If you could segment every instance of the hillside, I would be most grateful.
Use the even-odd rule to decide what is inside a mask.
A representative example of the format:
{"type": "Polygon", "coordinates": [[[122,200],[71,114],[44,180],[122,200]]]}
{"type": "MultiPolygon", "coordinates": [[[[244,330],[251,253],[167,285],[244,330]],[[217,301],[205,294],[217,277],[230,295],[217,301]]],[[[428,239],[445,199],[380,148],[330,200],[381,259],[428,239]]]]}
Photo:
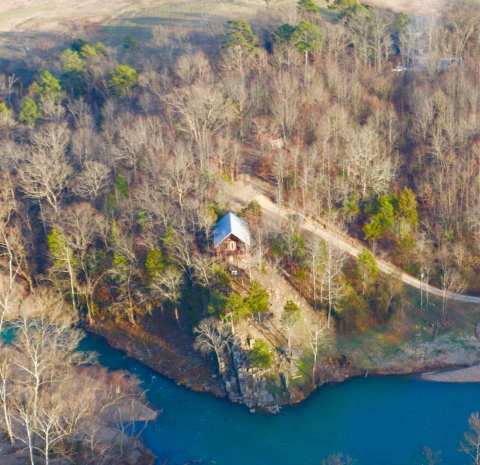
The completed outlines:
{"type": "MultiPolygon", "coordinates": [[[[203,25],[241,16],[248,18],[254,17],[261,10],[265,10],[266,6],[264,0],[235,0],[227,1],[205,0],[198,1],[184,0],[173,1],[169,0],[85,0],[73,3],[67,0],[5,0],[0,6],[0,32],[7,32],[11,31],[31,33],[36,32],[53,32],[69,34],[84,27],[94,28],[104,25],[116,25],[120,27],[128,24],[139,27],[160,24],[165,25],[179,23],[189,23],[192,27],[203,25]]],[[[294,7],[295,3],[291,0],[282,0],[276,3],[275,8],[294,7]]]]}
{"type": "Polygon", "coordinates": [[[111,5],[90,2],[51,9],[45,2],[2,3],[3,44],[22,54],[5,53],[6,66],[0,85],[1,193],[1,267],[5,277],[0,286],[1,321],[18,321],[16,283],[24,282],[26,293],[42,289],[54,290],[87,327],[179,383],[270,412],[303,399],[318,386],[362,373],[405,373],[478,362],[480,238],[478,175],[480,146],[477,70],[480,24],[467,2],[442,12],[431,23],[390,10],[367,8],[355,1],[337,1],[330,9],[309,0],[271,3],[250,0],[229,2],[119,2],[112,14],[111,5]],[[215,245],[215,225],[231,212],[244,233],[215,245]]]}
{"type": "MultiPolygon", "coordinates": [[[[14,31],[31,33],[35,31],[68,32],[84,26],[95,26],[119,23],[137,18],[154,23],[187,20],[204,22],[239,17],[253,18],[258,11],[267,9],[264,0],[203,0],[199,1],[183,0],[174,1],[170,0],[85,0],[73,3],[67,0],[4,0],[0,6],[0,32],[14,31]]],[[[452,1],[444,0],[417,1],[413,0],[369,0],[364,3],[377,7],[414,14],[426,14],[437,13],[452,1]]],[[[276,0],[271,8],[291,10],[295,7],[295,0],[276,0]]]]}

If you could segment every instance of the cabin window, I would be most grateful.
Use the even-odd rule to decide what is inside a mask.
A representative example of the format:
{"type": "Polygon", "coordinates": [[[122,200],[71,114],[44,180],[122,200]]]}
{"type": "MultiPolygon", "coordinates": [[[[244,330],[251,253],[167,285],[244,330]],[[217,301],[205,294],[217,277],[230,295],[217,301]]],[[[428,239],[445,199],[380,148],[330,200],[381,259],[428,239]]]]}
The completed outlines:
{"type": "Polygon", "coordinates": [[[236,245],[235,241],[229,241],[227,244],[227,250],[234,251],[236,250],[236,245]]]}

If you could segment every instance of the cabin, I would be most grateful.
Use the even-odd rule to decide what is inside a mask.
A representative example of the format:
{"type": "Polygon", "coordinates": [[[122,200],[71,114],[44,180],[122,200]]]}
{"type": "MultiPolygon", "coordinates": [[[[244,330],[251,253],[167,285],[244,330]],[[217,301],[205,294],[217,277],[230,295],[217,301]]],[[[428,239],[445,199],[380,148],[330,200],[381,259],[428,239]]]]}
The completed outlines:
{"type": "Polygon", "coordinates": [[[213,230],[213,244],[215,252],[217,256],[228,257],[232,260],[234,256],[238,258],[247,255],[251,242],[251,235],[247,223],[242,219],[233,213],[229,212],[218,221],[213,230]]]}

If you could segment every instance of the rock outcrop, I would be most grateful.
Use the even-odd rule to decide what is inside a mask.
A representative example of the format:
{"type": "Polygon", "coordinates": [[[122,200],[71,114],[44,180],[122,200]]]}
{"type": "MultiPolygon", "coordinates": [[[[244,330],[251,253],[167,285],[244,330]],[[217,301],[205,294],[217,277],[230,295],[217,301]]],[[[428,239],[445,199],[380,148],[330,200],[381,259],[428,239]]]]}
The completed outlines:
{"type": "Polygon", "coordinates": [[[272,381],[267,379],[265,371],[250,367],[246,353],[242,348],[240,344],[236,343],[232,345],[228,355],[229,363],[226,364],[226,369],[222,375],[228,397],[231,401],[243,404],[253,411],[257,409],[272,413],[276,413],[280,410],[281,400],[271,391],[272,381]]]}

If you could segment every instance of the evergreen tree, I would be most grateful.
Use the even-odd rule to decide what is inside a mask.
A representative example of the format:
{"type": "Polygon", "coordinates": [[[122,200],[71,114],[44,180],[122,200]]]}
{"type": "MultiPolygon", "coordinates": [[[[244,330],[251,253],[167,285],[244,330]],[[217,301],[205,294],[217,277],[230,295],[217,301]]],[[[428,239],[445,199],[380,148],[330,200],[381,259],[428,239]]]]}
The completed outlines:
{"type": "Polygon", "coordinates": [[[251,285],[246,298],[246,303],[252,314],[259,314],[266,313],[269,309],[269,296],[268,291],[261,286],[258,282],[254,281],[251,285]]]}
{"type": "Polygon", "coordinates": [[[273,359],[268,343],[260,339],[255,341],[254,346],[249,353],[249,359],[251,366],[258,368],[264,369],[268,369],[272,364],[273,359]]]}
{"type": "Polygon", "coordinates": [[[303,16],[310,14],[315,14],[320,12],[320,8],[319,7],[315,2],[314,0],[299,0],[297,4],[297,9],[300,15],[303,16]]]}
{"type": "Polygon", "coordinates": [[[115,68],[112,74],[111,78],[109,82],[109,86],[112,92],[116,95],[122,96],[126,95],[137,85],[138,81],[138,72],[133,68],[127,65],[123,64],[118,64],[115,68]]]}
{"type": "Polygon", "coordinates": [[[390,195],[384,195],[378,200],[376,208],[377,211],[363,229],[365,235],[365,239],[374,241],[382,238],[385,234],[395,223],[395,209],[393,203],[394,198],[390,195]]]}
{"type": "Polygon", "coordinates": [[[32,97],[26,97],[22,102],[19,115],[19,120],[20,122],[29,126],[33,126],[36,122],[40,116],[40,113],[37,105],[35,101],[32,97]]]}
{"type": "Polygon", "coordinates": [[[356,272],[360,281],[361,281],[363,294],[365,294],[369,288],[375,285],[378,280],[380,271],[377,263],[374,256],[367,250],[365,250],[357,257],[356,268],[356,272]]]}
{"type": "Polygon", "coordinates": [[[418,224],[418,220],[417,201],[415,192],[409,188],[404,188],[401,192],[399,196],[398,207],[398,215],[407,221],[409,225],[415,228],[418,224]]]}
{"type": "Polygon", "coordinates": [[[251,25],[244,20],[227,21],[227,31],[224,40],[224,48],[239,48],[246,51],[251,52],[258,48],[259,42],[257,35],[253,31],[251,25]]]}
{"type": "Polygon", "coordinates": [[[43,70],[40,74],[39,78],[35,81],[34,81],[30,87],[30,93],[34,95],[37,94],[42,97],[51,99],[55,100],[61,97],[62,91],[62,87],[59,79],[54,76],[51,72],[47,70],[43,70]]]}
{"type": "Polygon", "coordinates": [[[166,265],[164,256],[161,250],[157,248],[155,248],[148,251],[145,261],[145,268],[147,273],[150,278],[157,276],[165,270],[166,265]]]}

